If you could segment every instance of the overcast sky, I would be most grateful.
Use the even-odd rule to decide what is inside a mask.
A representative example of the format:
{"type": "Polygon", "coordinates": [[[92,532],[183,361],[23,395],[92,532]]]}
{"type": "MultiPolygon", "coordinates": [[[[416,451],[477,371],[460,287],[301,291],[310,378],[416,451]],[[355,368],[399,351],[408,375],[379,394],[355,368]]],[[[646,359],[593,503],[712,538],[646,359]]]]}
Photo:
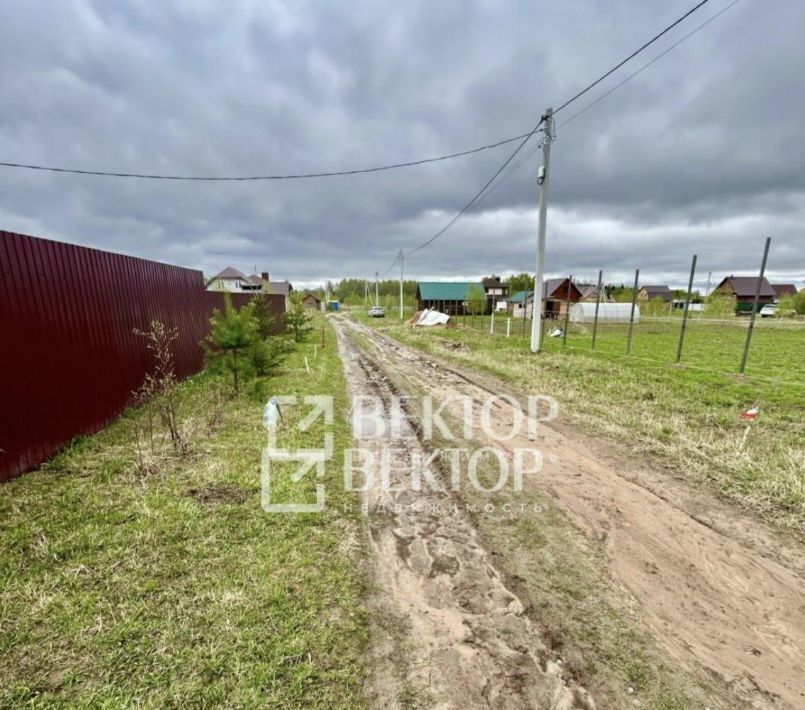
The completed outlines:
{"type": "MultiPolygon", "coordinates": [[[[506,2],[502,0],[302,2],[295,0],[140,2],[0,0],[0,160],[84,169],[195,175],[247,175],[346,169],[410,160],[468,149],[529,131],[547,105],[559,105],[693,5],[693,0],[587,0],[506,2]]],[[[639,266],[646,282],[682,284],[694,252],[700,256],[697,283],[758,269],[764,237],[773,236],[768,268],[773,279],[805,283],[805,4],[800,0],[744,0],[564,128],[561,122],[727,5],[729,0],[714,0],[604,84],[559,114],[553,158],[546,273],[593,277],[601,267],[609,280],[628,280],[630,271],[639,266]]],[[[216,183],[151,181],[42,173],[0,167],[0,228],[203,269],[208,276],[230,265],[302,284],[386,271],[399,248],[412,249],[441,228],[486,181],[513,149],[511,145],[450,161],[370,175],[286,182],[216,183]]],[[[432,246],[410,257],[406,271],[411,277],[443,279],[534,270],[538,152],[432,246]]]]}

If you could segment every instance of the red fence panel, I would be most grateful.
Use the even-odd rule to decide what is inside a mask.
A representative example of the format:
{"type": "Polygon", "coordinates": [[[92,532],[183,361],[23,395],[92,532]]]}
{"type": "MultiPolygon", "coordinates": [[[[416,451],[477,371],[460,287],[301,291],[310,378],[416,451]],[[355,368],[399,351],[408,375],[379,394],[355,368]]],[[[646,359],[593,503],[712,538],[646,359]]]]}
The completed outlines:
{"type": "MultiPolygon", "coordinates": [[[[202,342],[208,334],[211,310],[223,307],[223,294],[206,291],[199,271],[0,230],[0,482],[34,468],[79,435],[90,435],[110,422],[132,401],[132,393],[153,366],[143,338],[133,334],[134,327],[147,332],[151,320],[159,320],[180,332],[175,347],[177,376],[185,377],[200,371],[203,366],[202,342]]],[[[266,296],[271,313],[284,314],[284,297],[266,296]]],[[[232,294],[236,308],[247,302],[250,295],[232,294]]]]}

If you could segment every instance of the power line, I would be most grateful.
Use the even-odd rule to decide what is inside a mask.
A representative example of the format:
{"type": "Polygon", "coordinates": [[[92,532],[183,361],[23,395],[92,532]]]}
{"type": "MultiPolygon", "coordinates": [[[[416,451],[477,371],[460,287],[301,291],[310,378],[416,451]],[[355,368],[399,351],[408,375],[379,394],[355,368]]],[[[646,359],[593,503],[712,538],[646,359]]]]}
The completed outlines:
{"type": "MultiPolygon", "coordinates": [[[[666,34],[710,1],[711,0],[701,0],[698,3],[622,60],[559,106],[553,113],[555,114],[572,104],[666,34]]],[[[541,125],[544,120],[544,116],[540,121],[524,139],[502,165],[476,194],[446,225],[427,240],[409,252],[414,253],[426,247],[440,237],[464,216],[467,212],[482,196],[498,176],[511,162],[541,125]]]]}
{"type": "Polygon", "coordinates": [[[383,272],[382,276],[385,277],[392,269],[398,261],[400,257],[400,252],[398,252],[388,268],[383,272]]]}
{"type": "Polygon", "coordinates": [[[558,126],[558,128],[562,128],[589,110],[658,61],[698,32],[711,23],[737,4],[741,0],[734,0],[727,5],[715,14],[678,40],[648,62],[616,84],[558,126]]]}
{"type": "MultiPolygon", "coordinates": [[[[741,0],[734,0],[726,6],[682,37],[638,69],[627,76],[608,90],[557,126],[557,130],[565,127],[571,122],[582,115],[633,79],[655,63],[722,15],[737,4],[741,0]]],[[[540,146],[536,145],[517,161],[511,165],[504,175],[498,181],[479,201],[479,202],[493,194],[532,156],[539,150],[540,146]]]]}
{"type": "Polygon", "coordinates": [[[701,1],[633,52],[594,81],[558,107],[554,112],[556,114],[574,102],[593,88],[599,84],[643,51],[710,1],[711,0],[701,0],[701,1]]]}
{"type": "Polygon", "coordinates": [[[87,170],[8,162],[0,162],[0,166],[14,168],[49,172],[108,177],[131,178],[154,180],[223,182],[228,181],[269,181],[292,180],[346,176],[379,172],[415,166],[448,160],[477,153],[499,147],[519,140],[529,134],[523,134],[467,150],[430,158],[366,168],[324,172],[244,176],[188,176],[87,170]]]}
{"type": "MultiPolygon", "coordinates": [[[[436,157],[366,168],[324,172],[245,176],[188,176],[89,170],[10,162],[0,162],[0,166],[20,169],[94,176],[179,181],[258,181],[307,179],[354,175],[385,171],[453,159],[498,147],[522,139],[529,139],[533,132],[531,132],[467,150],[436,157]]],[[[597,85],[709,1],[701,0],[699,3],[627,57],[564,103],[554,112],[558,113],[597,85]]]]}
{"type": "Polygon", "coordinates": [[[545,117],[541,117],[539,121],[502,165],[498,169],[487,182],[465,206],[439,231],[419,246],[413,249],[410,253],[414,253],[426,247],[441,236],[454,224],[480,199],[483,194],[492,183],[509,164],[543,123],[545,117]]]}

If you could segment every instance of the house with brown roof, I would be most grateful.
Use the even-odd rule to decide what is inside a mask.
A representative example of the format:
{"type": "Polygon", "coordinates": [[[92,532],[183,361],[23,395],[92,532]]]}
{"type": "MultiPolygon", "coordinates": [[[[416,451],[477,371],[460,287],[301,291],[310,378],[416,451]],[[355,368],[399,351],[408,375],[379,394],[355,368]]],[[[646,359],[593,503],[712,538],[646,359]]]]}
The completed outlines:
{"type": "Polygon", "coordinates": [[[714,290],[714,293],[719,293],[732,297],[735,303],[736,313],[751,313],[758,284],[760,288],[758,303],[759,308],[766,304],[773,303],[777,296],[774,289],[765,277],[750,276],[746,277],[731,275],[723,279],[714,290]]]}
{"type": "Polygon", "coordinates": [[[545,280],[543,284],[543,312],[547,318],[556,318],[564,316],[569,304],[576,303],[582,299],[582,294],[579,288],[571,282],[569,278],[554,278],[545,280]]]}
{"type": "Polygon", "coordinates": [[[496,275],[491,275],[493,276],[482,279],[482,285],[486,295],[488,303],[487,311],[492,311],[505,309],[506,299],[508,292],[508,286],[502,281],[500,277],[496,275]],[[499,304],[503,304],[502,309],[499,304]]]}
{"type": "Polygon", "coordinates": [[[305,307],[310,308],[316,310],[321,310],[321,299],[315,294],[311,292],[307,292],[302,298],[302,302],[305,307]]]}
{"type": "Polygon", "coordinates": [[[638,292],[637,299],[641,301],[653,301],[658,298],[662,300],[665,303],[671,303],[673,300],[673,294],[670,288],[666,285],[643,285],[638,292]]]}
{"type": "MultiPolygon", "coordinates": [[[[543,313],[546,318],[558,318],[564,316],[568,306],[568,301],[572,304],[581,301],[581,293],[578,287],[567,278],[546,279],[543,283],[543,313]]],[[[516,318],[531,318],[533,310],[533,291],[519,291],[511,297],[508,308],[509,315],[516,318]]]]}
{"type": "Polygon", "coordinates": [[[796,295],[798,291],[797,287],[793,284],[772,284],[771,285],[775,292],[777,299],[781,298],[796,295]]]}

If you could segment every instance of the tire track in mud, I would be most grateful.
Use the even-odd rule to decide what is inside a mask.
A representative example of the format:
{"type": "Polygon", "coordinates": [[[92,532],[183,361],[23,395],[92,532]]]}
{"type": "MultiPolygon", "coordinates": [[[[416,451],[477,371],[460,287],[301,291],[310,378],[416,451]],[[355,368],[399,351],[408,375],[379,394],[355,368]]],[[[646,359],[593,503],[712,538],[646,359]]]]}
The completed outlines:
{"type": "MultiPolygon", "coordinates": [[[[722,520],[723,525],[709,525],[684,511],[673,486],[659,494],[640,484],[639,461],[622,461],[619,468],[587,448],[581,435],[575,440],[554,428],[542,426],[537,446],[556,455],[556,464],[548,464],[529,484],[550,492],[573,521],[591,538],[599,541],[605,551],[613,578],[640,604],[641,618],[675,659],[688,666],[691,662],[718,675],[746,707],[805,707],[805,601],[803,579],[805,559],[801,547],[791,544],[778,554],[770,548],[774,540],[757,524],[732,511],[744,539],[767,546],[766,554],[744,544],[740,537],[722,534],[718,527],[735,527],[734,521],[722,520]]],[[[442,399],[463,395],[480,402],[487,399],[491,390],[431,358],[364,325],[349,321],[348,326],[370,342],[379,361],[396,375],[442,399]]],[[[498,411],[498,424],[502,433],[509,428],[504,405],[498,411]]],[[[516,437],[504,445],[512,449],[534,444],[516,437]]]]}
{"type": "MultiPolygon", "coordinates": [[[[410,487],[410,463],[417,457],[428,456],[410,421],[403,415],[398,433],[376,439],[375,432],[355,432],[358,446],[379,458],[384,449],[395,449],[395,466],[390,470],[388,490],[374,484],[363,492],[369,543],[372,549],[371,574],[375,587],[371,606],[386,621],[374,631],[381,636],[370,656],[372,679],[368,694],[375,707],[482,708],[540,708],[560,710],[593,709],[596,705],[585,690],[566,678],[560,662],[555,659],[524,612],[523,602],[509,589],[481,542],[471,521],[448,492],[433,491],[428,485],[415,492],[410,487]]],[[[351,396],[377,396],[383,404],[385,416],[390,418],[394,391],[387,379],[346,335],[343,321],[336,319],[336,333],[351,396]]]]}

